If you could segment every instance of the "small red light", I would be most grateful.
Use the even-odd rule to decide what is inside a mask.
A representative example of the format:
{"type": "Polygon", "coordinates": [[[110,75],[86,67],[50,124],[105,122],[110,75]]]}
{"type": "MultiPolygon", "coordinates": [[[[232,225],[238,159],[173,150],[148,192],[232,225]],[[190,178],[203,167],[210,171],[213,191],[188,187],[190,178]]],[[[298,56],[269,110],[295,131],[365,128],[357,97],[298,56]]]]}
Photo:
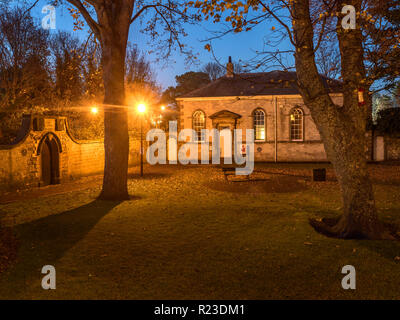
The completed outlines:
{"type": "Polygon", "coordinates": [[[358,102],[360,106],[365,104],[364,95],[365,90],[363,88],[359,88],[358,91],[358,102]]]}

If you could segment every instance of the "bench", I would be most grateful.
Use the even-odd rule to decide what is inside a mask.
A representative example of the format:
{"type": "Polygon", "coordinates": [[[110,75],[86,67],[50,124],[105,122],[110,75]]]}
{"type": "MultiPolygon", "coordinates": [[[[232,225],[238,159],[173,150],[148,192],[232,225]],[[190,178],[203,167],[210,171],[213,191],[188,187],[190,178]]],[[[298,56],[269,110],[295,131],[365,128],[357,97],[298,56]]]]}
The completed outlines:
{"type": "MultiPolygon", "coordinates": [[[[237,167],[230,166],[232,167],[222,167],[222,171],[224,175],[226,181],[227,180],[228,182],[228,176],[233,175],[235,175],[235,171],[237,167]]],[[[245,175],[246,179],[249,180],[250,180],[250,175],[245,175]]]]}

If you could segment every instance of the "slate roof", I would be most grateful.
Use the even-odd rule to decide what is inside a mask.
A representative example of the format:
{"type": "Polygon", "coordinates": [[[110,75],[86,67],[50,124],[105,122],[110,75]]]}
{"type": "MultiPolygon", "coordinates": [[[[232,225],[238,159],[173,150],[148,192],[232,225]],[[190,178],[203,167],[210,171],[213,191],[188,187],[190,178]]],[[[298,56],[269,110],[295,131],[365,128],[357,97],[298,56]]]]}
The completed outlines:
{"type": "MultiPolygon", "coordinates": [[[[278,71],[270,71],[272,72],[252,73],[247,73],[237,74],[233,77],[230,78],[225,76],[214,81],[203,87],[181,96],[178,98],[211,97],[246,96],[269,95],[293,95],[300,94],[298,89],[296,72],[278,71]]],[[[321,75],[324,85],[328,88],[331,93],[340,93],[342,89],[342,82],[334,79],[331,79],[321,75]]]]}

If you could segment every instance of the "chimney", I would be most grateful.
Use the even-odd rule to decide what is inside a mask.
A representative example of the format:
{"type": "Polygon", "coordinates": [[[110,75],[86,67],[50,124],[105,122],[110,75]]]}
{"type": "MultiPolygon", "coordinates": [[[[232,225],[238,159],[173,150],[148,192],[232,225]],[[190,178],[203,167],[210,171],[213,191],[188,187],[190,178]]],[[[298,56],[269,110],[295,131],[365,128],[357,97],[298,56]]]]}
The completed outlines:
{"type": "Polygon", "coordinates": [[[228,78],[232,78],[234,75],[234,66],[232,62],[231,56],[229,56],[229,62],[227,63],[226,70],[227,71],[226,75],[228,78]]]}

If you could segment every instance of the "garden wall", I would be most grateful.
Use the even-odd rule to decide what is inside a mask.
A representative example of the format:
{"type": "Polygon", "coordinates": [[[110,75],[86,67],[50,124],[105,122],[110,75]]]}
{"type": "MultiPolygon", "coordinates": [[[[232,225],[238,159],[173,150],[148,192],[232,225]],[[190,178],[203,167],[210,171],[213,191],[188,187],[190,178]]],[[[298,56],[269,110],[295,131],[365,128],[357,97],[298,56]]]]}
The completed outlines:
{"type": "MultiPolygon", "coordinates": [[[[102,140],[81,141],[74,139],[68,127],[68,123],[66,117],[48,117],[29,115],[23,117],[21,129],[14,143],[9,145],[0,145],[0,191],[22,189],[50,184],[55,184],[89,175],[102,174],[104,167],[104,146],[102,140]]],[[[139,141],[131,138],[130,147],[129,165],[134,165],[139,163],[139,141]]]]}

